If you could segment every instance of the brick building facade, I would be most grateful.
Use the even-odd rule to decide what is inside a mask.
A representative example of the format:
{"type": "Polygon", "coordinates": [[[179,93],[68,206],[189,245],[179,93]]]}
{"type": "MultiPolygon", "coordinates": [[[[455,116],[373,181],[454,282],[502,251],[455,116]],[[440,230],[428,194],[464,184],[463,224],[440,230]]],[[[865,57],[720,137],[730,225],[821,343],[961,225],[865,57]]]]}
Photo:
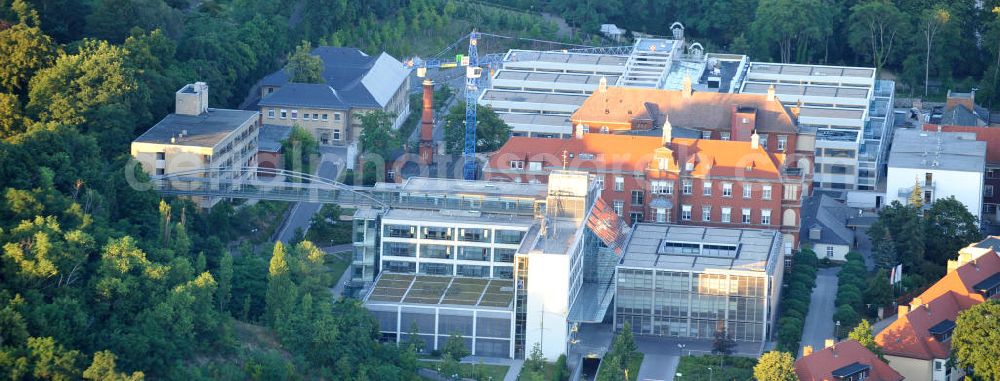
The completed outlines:
{"type": "Polygon", "coordinates": [[[547,175],[551,170],[564,169],[587,171],[603,182],[602,199],[630,223],[643,222],[675,223],[705,226],[778,229],[785,235],[786,248],[797,247],[802,195],[809,194],[809,182],[799,169],[787,166],[788,155],[766,151],[753,134],[750,142],[679,138],[674,138],[669,123],[664,126],[661,136],[647,136],[587,133],[568,139],[513,137],[493,155],[483,171],[485,179],[518,182],[547,182],[547,175]]]}

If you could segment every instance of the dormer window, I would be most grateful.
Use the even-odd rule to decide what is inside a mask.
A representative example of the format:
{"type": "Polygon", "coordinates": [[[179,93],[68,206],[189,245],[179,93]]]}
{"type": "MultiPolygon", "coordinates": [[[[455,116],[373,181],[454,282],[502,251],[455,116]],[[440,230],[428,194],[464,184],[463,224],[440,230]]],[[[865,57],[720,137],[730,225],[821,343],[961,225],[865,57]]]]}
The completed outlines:
{"type": "Polygon", "coordinates": [[[834,380],[841,381],[859,381],[868,379],[871,372],[871,366],[857,362],[851,364],[834,370],[831,374],[834,380]]]}
{"type": "Polygon", "coordinates": [[[685,166],[685,169],[688,171],[693,171],[694,169],[694,163],[692,162],[687,162],[685,166]]]}
{"type": "Polygon", "coordinates": [[[950,339],[953,331],[956,325],[954,321],[949,319],[945,319],[938,323],[928,329],[929,333],[939,342],[944,342],[950,339]]]}
{"type": "Polygon", "coordinates": [[[983,295],[986,300],[1000,294],[1000,273],[996,273],[979,283],[972,288],[983,295]]]}

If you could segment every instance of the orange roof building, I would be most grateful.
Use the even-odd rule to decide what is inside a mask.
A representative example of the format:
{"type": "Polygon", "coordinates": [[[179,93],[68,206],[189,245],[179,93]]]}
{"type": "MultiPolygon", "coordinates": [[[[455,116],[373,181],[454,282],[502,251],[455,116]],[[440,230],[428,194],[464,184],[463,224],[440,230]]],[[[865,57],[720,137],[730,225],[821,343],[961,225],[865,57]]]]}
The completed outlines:
{"type": "Polygon", "coordinates": [[[586,171],[603,181],[602,198],[631,223],[641,222],[680,223],[706,226],[767,228],[781,230],[788,245],[797,245],[802,194],[808,194],[810,184],[800,169],[788,161],[788,155],[766,151],[757,141],[730,141],[703,139],[673,138],[668,124],[660,136],[587,133],[568,139],[513,137],[499,150],[493,154],[483,171],[485,180],[547,183],[547,175],[551,170],[566,169],[586,171]]]}
{"type": "Polygon", "coordinates": [[[951,334],[959,313],[990,298],[996,298],[1000,288],[1000,256],[990,248],[974,254],[963,249],[957,261],[950,261],[948,273],[907,305],[901,305],[896,320],[876,335],[876,341],[883,349],[892,366],[909,380],[930,380],[943,379],[950,375],[952,379],[959,379],[963,370],[956,368],[946,366],[951,350],[951,334]]]}
{"type": "Polygon", "coordinates": [[[828,346],[821,350],[813,352],[811,347],[805,347],[804,356],[795,361],[795,373],[800,381],[831,381],[854,380],[883,381],[902,381],[904,377],[855,340],[847,340],[837,343],[828,340],[828,346]]]}

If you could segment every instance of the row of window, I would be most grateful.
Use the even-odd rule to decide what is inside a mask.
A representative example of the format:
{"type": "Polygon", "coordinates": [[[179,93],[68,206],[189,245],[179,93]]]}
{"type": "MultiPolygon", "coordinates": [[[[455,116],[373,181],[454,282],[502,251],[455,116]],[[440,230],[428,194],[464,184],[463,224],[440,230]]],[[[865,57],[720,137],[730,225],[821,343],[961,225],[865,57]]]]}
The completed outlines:
{"type": "MultiPolygon", "coordinates": [[[[299,119],[299,112],[295,109],[290,110],[282,109],[278,110],[274,109],[268,109],[267,114],[269,119],[279,118],[282,119],[289,119],[289,112],[290,114],[290,119],[295,120],[299,119]]],[[[318,113],[302,113],[301,118],[302,120],[327,121],[329,118],[329,114],[325,113],[320,114],[318,113]]],[[[337,121],[341,120],[341,113],[333,113],[333,120],[337,121]]]]}
{"type": "MultiPolygon", "coordinates": [[[[721,207],[718,222],[729,223],[733,222],[732,217],[733,208],[729,207],[721,207]]],[[[759,214],[756,219],[758,224],[767,225],[771,225],[771,209],[761,209],[759,214]]],[[[749,224],[754,223],[753,212],[753,208],[741,208],[740,221],[745,224],[749,224]]],[[[681,205],[681,210],[680,221],[693,221],[692,211],[693,207],[690,205],[681,205]]],[[[701,207],[701,221],[706,222],[713,222],[712,211],[713,207],[709,205],[705,205],[701,207]]],[[[655,222],[662,223],[667,222],[667,210],[664,208],[654,208],[655,216],[655,222]]],[[[613,200],[612,206],[618,216],[623,216],[624,201],[620,200],[613,200]]],[[[643,213],[633,212],[629,214],[634,222],[643,220],[643,213]]]]}
{"type": "MultiPolygon", "coordinates": [[[[671,195],[674,193],[674,184],[672,181],[660,180],[651,181],[650,191],[652,194],[671,195]]],[[[686,195],[693,195],[694,181],[690,179],[685,179],[681,181],[681,194],[686,195]]],[[[702,196],[713,196],[713,182],[705,179],[702,183],[702,196]]],[[[723,182],[721,190],[722,197],[732,197],[734,184],[730,182],[723,182]]],[[[746,183],[741,186],[743,199],[748,199],[752,198],[754,185],[749,183],[746,183]]],[[[772,185],[761,185],[761,192],[760,197],[764,200],[771,200],[772,196],[772,185]]],[[[637,203],[637,192],[640,194],[638,200],[641,200],[641,190],[637,191],[633,191],[633,204],[637,203]]]]}
{"type": "MultiPolygon", "coordinates": [[[[416,273],[428,275],[434,275],[480,277],[486,278],[491,277],[490,270],[491,266],[469,265],[458,265],[438,263],[419,263],[419,270],[415,262],[387,260],[382,262],[383,270],[398,273],[416,273]]],[[[513,266],[492,266],[492,277],[497,278],[511,279],[513,276],[513,266]]]]}
{"type": "MultiPolygon", "coordinates": [[[[454,259],[476,261],[491,261],[491,248],[485,247],[459,246],[457,247],[441,245],[422,245],[418,251],[416,244],[401,242],[384,242],[383,247],[383,255],[387,256],[404,257],[415,257],[437,259],[454,259]]],[[[497,262],[512,263],[517,249],[494,248],[493,250],[492,261],[497,262]]]]}
{"type": "MultiPolygon", "coordinates": [[[[491,233],[494,229],[476,228],[459,228],[426,226],[421,229],[419,236],[421,239],[450,241],[456,238],[460,241],[471,242],[480,242],[487,243],[491,242],[491,233]]],[[[401,238],[417,238],[417,227],[412,225],[385,224],[383,230],[383,234],[388,237],[401,238]]],[[[497,229],[492,242],[503,244],[520,244],[525,232],[514,230],[505,230],[497,229]]]]}
{"type": "MultiPolygon", "coordinates": [[[[517,170],[524,170],[525,162],[521,160],[510,160],[510,168],[517,170]]],[[[542,162],[538,161],[529,161],[528,164],[528,169],[531,171],[542,171],[542,162]]]]}
{"type": "MultiPolygon", "coordinates": [[[[787,136],[783,135],[779,135],[777,138],[777,147],[776,147],[778,151],[784,151],[787,144],[787,136]]],[[[759,134],[759,143],[762,148],[767,149],[768,147],[768,134],[759,134]]],[[[731,138],[730,132],[720,132],[720,140],[729,141],[731,138]]],[[[712,131],[702,131],[702,139],[712,139],[712,131]]],[[[748,122],[744,117],[744,123],[748,122]]]]}

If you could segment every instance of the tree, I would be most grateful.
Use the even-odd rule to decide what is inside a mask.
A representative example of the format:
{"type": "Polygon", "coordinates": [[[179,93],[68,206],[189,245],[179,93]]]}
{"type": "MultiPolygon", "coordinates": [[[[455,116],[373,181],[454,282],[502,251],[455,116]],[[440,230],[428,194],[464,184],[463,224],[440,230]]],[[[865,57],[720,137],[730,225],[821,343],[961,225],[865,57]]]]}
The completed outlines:
{"type": "Polygon", "coordinates": [[[860,323],[849,332],[848,337],[856,341],[876,355],[885,362],[884,354],[881,348],[875,340],[872,327],[867,319],[862,319],[860,323]]]}
{"type": "Polygon", "coordinates": [[[315,168],[313,168],[314,162],[318,162],[319,145],[313,134],[298,124],[294,124],[287,138],[281,142],[284,153],[284,161],[285,169],[303,173],[312,174],[315,168]]]}
{"type": "MultiPolygon", "coordinates": [[[[833,315],[833,319],[837,322],[839,322],[841,327],[851,327],[857,324],[861,320],[860,316],[851,306],[847,305],[839,305],[836,310],[835,314],[833,315]]],[[[839,337],[841,333],[838,332],[835,334],[839,337]]]]}
{"type": "Polygon", "coordinates": [[[39,26],[38,15],[24,0],[15,0],[11,7],[24,7],[22,11],[24,14],[20,16],[20,22],[6,29],[0,30],[0,56],[5,57],[0,63],[0,92],[14,93],[24,91],[29,79],[39,70],[50,66],[55,58],[56,48],[51,38],[43,33],[39,26]]]}
{"type": "MultiPolygon", "coordinates": [[[[506,143],[510,136],[510,127],[489,107],[477,105],[476,148],[476,153],[496,151],[506,143]]],[[[466,128],[465,102],[457,102],[445,117],[445,143],[447,152],[451,154],[462,154],[465,146],[466,128]]]]}
{"type": "Polygon", "coordinates": [[[92,364],[83,372],[83,378],[88,380],[99,381],[140,381],[144,380],[144,376],[143,372],[134,372],[130,375],[123,373],[119,373],[116,368],[116,356],[110,351],[105,350],[94,353],[92,364]]]}
{"type": "Polygon", "coordinates": [[[972,369],[977,379],[987,380],[1000,380],[1000,362],[996,361],[1000,356],[1000,305],[1000,301],[994,300],[989,300],[960,313],[956,321],[956,325],[952,338],[952,348],[955,359],[959,367],[972,369]]]}
{"type": "Polygon", "coordinates": [[[795,372],[793,356],[787,352],[781,351],[770,351],[763,354],[753,369],[753,374],[755,379],[761,381],[794,381],[798,380],[795,372]]]}
{"type": "Polygon", "coordinates": [[[411,325],[409,331],[407,335],[406,347],[412,348],[416,353],[422,353],[426,348],[426,342],[418,336],[419,329],[415,321],[411,325]]]}
{"type": "Polygon", "coordinates": [[[229,307],[228,307],[231,297],[233,274],[233,256],[228,250],[224,252],[219,264],[218,275],[218,281],[219,285],[217,298],[219,311],[224,313],[228,313],[229,307]]]}
{"type": "Polygon", "coordinates": [[[908,24],[906,17],[890,0],[870,0],[854,5],[851,9],[851,13],[848,23],[849,27],[848,42],[852,49],[859,54],[869,57],[877,71],[881,72],[882,68],[889,62],[897,36],[906,36],[908,24]]]}
{"type": "Polygon", "coordinates": [[[924,91],[924,96],[927,97],[929,86],[929,77],[931,54],[934,41],[937,35],[944,26],[949,23],[952,17],[950,11],[940,6],[926,10],[919,20],[919,28],[923,35],[926,49],[925,62],[924,91]]]}
{"type": "Polygon", "coordinates": [[[919,210],[923,207],[924,203],[924,196],[919,180],[915,180],[915,182],[910,194],[907,200],[909,205],[914,207],[919,210]]]}
{"type": "Polygon", "coordinates": [[[776,45],[778,49],[780,62],[804,62],[808,59],[810,45],[820,41],[831,32],[832,26],[829,9],[826,4],[818,0],[761,0],[756,10],[756,16],[750,27],[758,42],[766,47],[765,52],[771,51],[770,47],[776,45]]]}
{"type": "Polygon", "coordinates": [[[359,138],[360,150],[364,153],[378,155],[377,159],[381,161],[388,160],[392,150],[396,149],[399,146],[398,139],[404,139],[407,137],[396,137],[397,131],[392,128],[393,115],[380,110],[365,113],[361,118],[362,126],[362,132],[359,138]]]}
{"type": "Polygon", "coordinates": [[[465,341],[458,332],[452,332],[449,336],[443,348],[442,353],[452,356],[455,360],[459,361],[470,354],[468,349],[465,344],[465,341]]]}
{"type": "Polygon", "coordinates": [[[598,381],[628,381],[625,377],[625,369],[621,358],[617,356],[606,356],[600,368],[600,371],[595,379],[598,381]]]}
{"type": "Polygon", "coordinates": [[[324,79],[322,76],[324,70],[323,65],[323,60],[318,56],[311,55],[312,47],[309,41],[303,41],[288,58],[288,62],[285,68],[286,73],[288,74],[291,82],[302,83],[323,83],[324,79]]]}
{"type": "Polygon", "coordinates": [[[290,268],[286,256],[284,246],[280,241],[275,243],[272,257],[269,264],[266,300],[267,321],[271,326],[275,326],[290,313],[293,307],[296,303],[296,293],[295,286],[292,282],[290,268]]]}
{"type": "Polygon", "coordinates": [[[977,219],[967,209],[963,203],[951,196],[949,197],[935,200],[924,214],[925,230],[925,238],[927,259],[939,265],[945,265],[947,260],[955,256],[959,249],[982,239],[982,235],[979,229],[977,219]]]}
{"type": "Polygon", "coordinates": [[[893,297],[892,287],[889,281],[889,271],[884,268],[877,270],[875,275],[869,278],[864,294],[864,300],[875,308],[888,306],[891,302],[893,297]]]}
{"type": "Polygon", "coordinates": [[[532,347],[531,351],[528,357],[524,363],[524,367],[529,370],[536,372],[541,372],[545,364],[545,360],[544,356],[542,352],[540,343],[536,342],[532,347]]]}
{"type": "Polygon", "coordinates": [[[722,329],[716,330],[712,348],[712,354],[727,356],[733,354],[737,344],[728,333],[725,327],[720,328],[722,329]]]}

